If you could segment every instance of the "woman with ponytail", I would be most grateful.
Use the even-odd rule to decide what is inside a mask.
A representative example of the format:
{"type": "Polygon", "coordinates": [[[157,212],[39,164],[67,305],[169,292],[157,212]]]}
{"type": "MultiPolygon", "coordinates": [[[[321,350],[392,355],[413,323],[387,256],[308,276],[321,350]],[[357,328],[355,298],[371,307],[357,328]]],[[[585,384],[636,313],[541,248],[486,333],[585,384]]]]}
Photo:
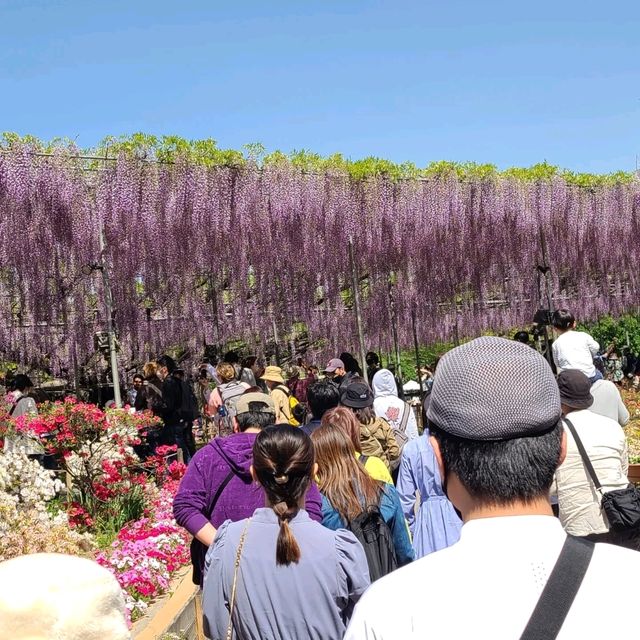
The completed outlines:
{"type": "Polygon", "coordinates": [[[265,491],[266,507],[257,509],[251,518],[236,522],[227,521],[219,529],[206,557],[203,602],[205,633],[214,640],[232,638],[251,640],[314,638],[332,640],[342,638],[354,605],[369,584],[367,561],[362,547],[353,534],[347,531],[332,531],[311,520],[304,508],[306,493],[317,470],[311,438],[300,429],[285,424],[265,428],[257,437],[253,451],[252,477],[265,491]]]}

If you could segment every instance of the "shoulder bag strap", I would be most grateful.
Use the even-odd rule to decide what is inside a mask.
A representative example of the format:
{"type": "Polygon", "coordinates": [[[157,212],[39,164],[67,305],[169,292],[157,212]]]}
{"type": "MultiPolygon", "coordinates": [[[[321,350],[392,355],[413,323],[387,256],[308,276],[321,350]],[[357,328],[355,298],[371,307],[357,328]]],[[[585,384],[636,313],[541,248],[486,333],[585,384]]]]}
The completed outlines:
{"type": "Polygon", "coordinates": [[[216,505],[224,490],[235,475],[235,471],[231,470],[228,474],[223,480],[217,489],[209,506],[207,512],[209,521],[210,520],[216,505]]]}
{"type": "Polygon", "coordinates": [[[367,455],[361,454],[359,460],[359,461],[364,467],[366,464],[366,463],[369,458],[369,456],[367,455]]]}
{"type": "Polygon", "coordinates": [[[13,416],[14,413],[17,409],[22,399],[26,397],[27,396],[21,396],[12,406],[9,412],[9,416],[13,416]]]}
{"type": "Polygon", "coordinates": [[[291,395],[291,390],[285,385],[278,385],[276,388],[281,390],[287,397],[290,397],[291,395]]]}
{"type": "Polygon", "coordinates": [[[251,518],[249,518],[242,533],[237,550],[234,566],[234,573],[231,597],[229,605],[229,619],[226,636],[226,640],[231,640],[233,635],[233,616],[235,601],[238,572],[238,570],[247,533],[251,518]]]}
{"type": "Polygon", "coordinates": [[[147,386],[153,390],[157,395],[161,397],[162,395],[162,391],[154,384],[150,382],[147,382],[147,386]]]}
{"type": "Polygon", "coordinates": [[[399,430],[402,433],[406,433],[407,426],[411,409],[410,405],[406,402],[404,402],[404,409],[399,430]]]}
{"type": "Polygon", "coordinates": [[[571,432],[576,443],[584,465],[596,488],[596,490],[601,491],[602,486],[598,478],[594,468],[590,460],[582,442],[574,426],[570,420],[565,417],[564,420],[571,432]]]}
{"type": "Polygon", "coordinates": [[[560,554],[530,618],[519,640],[552,640],[556,638],[563,624],[577,594],[589,565],[595,545],[590,542],[568,535],[560,554]]]}

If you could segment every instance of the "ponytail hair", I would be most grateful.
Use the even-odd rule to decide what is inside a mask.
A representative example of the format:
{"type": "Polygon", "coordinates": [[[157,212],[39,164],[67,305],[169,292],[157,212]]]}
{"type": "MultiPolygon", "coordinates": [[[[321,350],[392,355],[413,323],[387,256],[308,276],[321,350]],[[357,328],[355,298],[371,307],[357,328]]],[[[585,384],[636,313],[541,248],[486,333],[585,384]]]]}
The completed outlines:
{"type": "Polygon", "coordinates": [[[298,428],[282,424],[263,429],[256,438],[253,450],[253,466],[257,479],[266,492],[269,503],[277,516],[280,526],[276,549],[276,561],[278,565],[287,565],[298,562],[301,556],[300,548],[289,525],[290,521],[296,516],[299,510],[298,504],[305,494],[310,484],[314,462],[314,450],[312,442],[308,435],[298,428]]]}

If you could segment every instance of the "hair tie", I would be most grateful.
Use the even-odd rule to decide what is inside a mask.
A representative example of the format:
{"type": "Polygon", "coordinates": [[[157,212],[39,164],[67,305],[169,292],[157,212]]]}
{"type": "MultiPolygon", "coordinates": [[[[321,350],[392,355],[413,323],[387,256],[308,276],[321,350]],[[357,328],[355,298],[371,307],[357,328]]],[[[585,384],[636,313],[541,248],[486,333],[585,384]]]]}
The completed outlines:
{"type": "Polygon", "coordinates": [[[278,475],[274,476],[275,480],[275,481],[278,485],[282,485],[287,483],[289,479],[288,475],[286,474],[280,474],[282,475],[278,475]]]}

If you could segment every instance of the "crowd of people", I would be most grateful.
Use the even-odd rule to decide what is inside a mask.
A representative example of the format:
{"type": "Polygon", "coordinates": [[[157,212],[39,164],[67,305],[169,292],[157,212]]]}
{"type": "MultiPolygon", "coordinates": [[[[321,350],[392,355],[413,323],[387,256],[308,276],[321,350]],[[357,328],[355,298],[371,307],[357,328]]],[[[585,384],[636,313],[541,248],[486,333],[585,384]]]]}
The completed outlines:
{"type": "Polygon", "coordinates": [[[588,334],[576,330],[572,314],[562,309],[552,317],[558,335],[553,346],[554,369],[537,351],[517,340],[483,336],[446,352],[431,375],[420,418],[405,401],[393,372],[380,366],[377,354],[367,354],[367,379],[355,358],[346,352],[329,360],[321,372],[299,361],[287,370],[230,355],[216,365],[203,363],[193,388],[171,358],[164,355],[135,378],[131,403],[138,410],[150,409],[162,419],[162,426],[148,438],[147,447],[177,443],[188,465],[173,505],[176,521],[192,535],[193,580],[201,589],[204,629],[209,638],[382,640],[431,637],[530,638],[588,638],[627,632],[633,621],[635,571],[640,565],[640,496],[627,480],[628,448],[622,427],[630,418],[615,384],[602,379],[592,361],[600,346],[588,334]],[[193,427],[207,442],[197,448],[193,427]],[[616,615],[602,615],[609,607],[616,615]]]}

